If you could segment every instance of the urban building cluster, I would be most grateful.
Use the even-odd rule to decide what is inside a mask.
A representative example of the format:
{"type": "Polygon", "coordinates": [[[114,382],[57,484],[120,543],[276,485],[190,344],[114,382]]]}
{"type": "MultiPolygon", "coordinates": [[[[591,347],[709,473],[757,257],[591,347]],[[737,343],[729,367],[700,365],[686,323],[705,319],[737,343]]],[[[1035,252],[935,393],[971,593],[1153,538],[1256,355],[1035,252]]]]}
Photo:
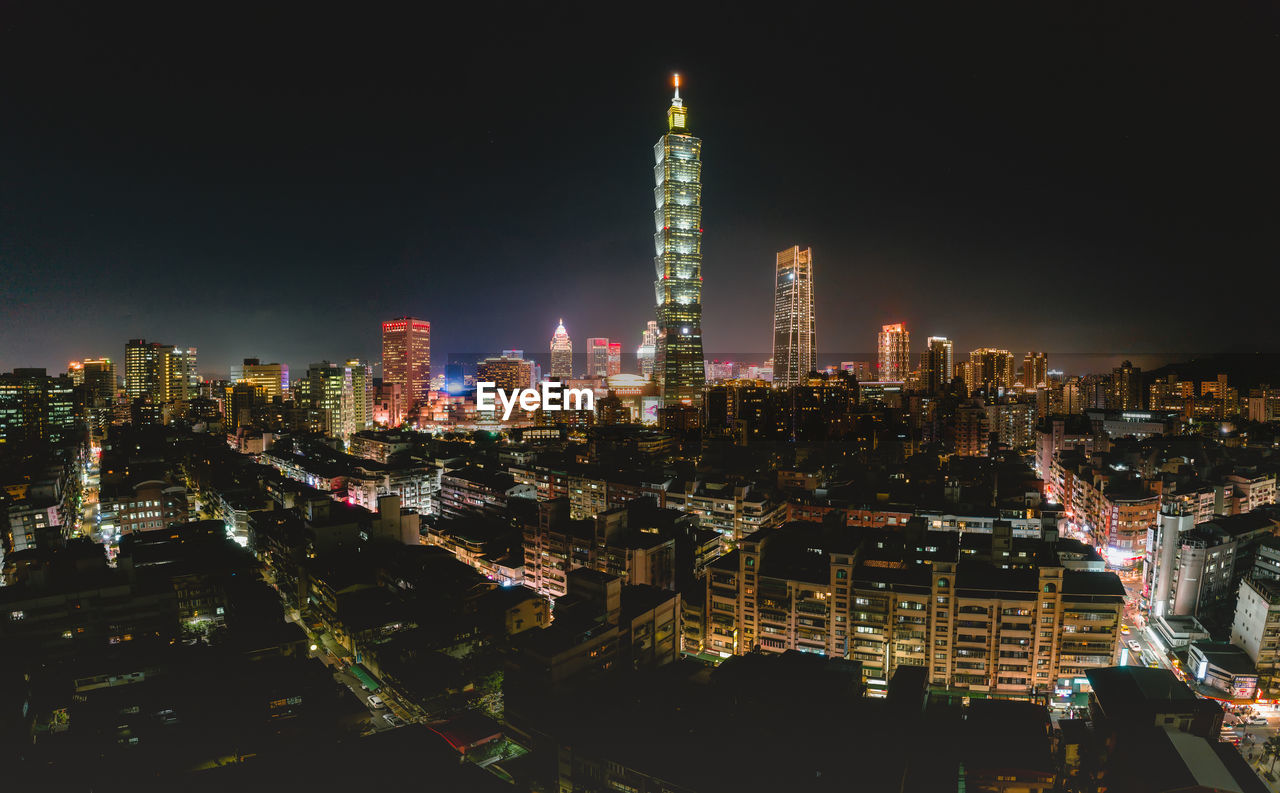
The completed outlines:
{"type": "Polygon", "coordinates": [[[86,357],[55,376],[34,368],[0,375],[0,741],[7,767],[62,788],[134,763],[171,785],[195,779],[257,788],[290,768],[290,784],[323,787],[409,772],[449,790],[595,791],[864,790],[1103,791],[1266,790],[1247,760],[1280,754],[1272,723],[1235,726],[1280,702],[1280,389],[1224,363],[1143,371],[1126,360],[1106,373],[1064,376],[1043,353],[979,347],[960,358],[950,337],[929,336],[915,349],[905,322],[883,324],[871,360],[819,365],[814,250],[796,245],[776,253],[772,358],[752,364],[705,359],[702,341],[702,149],[677,86],[654,156],[655,313],[629,366],[620,341],[592,336],[577,354],[563,318],[550,336],[548,372],[520,349],[432,367],[431,322],[408,315],[381,322],[381,361],[336,356],[299,369],[251,357],[212,377],[200,372],[196,348],[129,339],[122,362],[86,357]],[[477,406],[476,382],[513,392],[551,380],[595,394],[593,410],[495,412],[477,406]]]}

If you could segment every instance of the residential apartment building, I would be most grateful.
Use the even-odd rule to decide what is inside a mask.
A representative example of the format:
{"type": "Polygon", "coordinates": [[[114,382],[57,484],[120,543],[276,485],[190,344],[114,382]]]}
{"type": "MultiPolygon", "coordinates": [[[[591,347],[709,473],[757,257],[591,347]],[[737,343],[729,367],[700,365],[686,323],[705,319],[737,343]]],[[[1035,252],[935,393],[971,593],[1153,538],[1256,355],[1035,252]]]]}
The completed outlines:
{"type": "Polygon", "coordinates": [[[642,507],[636,510],[621,507],[605,511],[591,519],[573,518],[568,498],[561,498],[550,501],[538,502],[536,511],[529,511],[522,519],[525,585],[552,599],[559,598],[568,592],[568,572],[582,568],[613,576],[627,585],[649,585],[667,589],[675,588],[675,538],[673,533],[662,529],[642,507]]]}
{"type": "Polygon", "coordinates": [[[1258,697],[1268,699],[1280,699],[1280,580],[1249,577],[1241,582],[1231,633],[1231,643],[1245,650],[1255,665],[1258,675],[1258,697]]]}
{"type": "Polygon", "coordinates": [[[830,534],[811,524],[789,524],[780,528],[762,530],[742,540],[738,549],[712,564],[707,580],[707,651],[742,655],[755,650],[782,652],[792,649],[860,661],[871,685],[884,684],[899,666],[927,666],[932,684],[955,689],[1023,696],[1060,689],[1079,690],[1076,682],[1087,670],[1115,664],[1125,590],[1116,574],[1065,569],[1047,544],[1039,554],[1038,564],[1005,570],[981,561],[914,563],[864,559],[853,536],[830,534]]]}

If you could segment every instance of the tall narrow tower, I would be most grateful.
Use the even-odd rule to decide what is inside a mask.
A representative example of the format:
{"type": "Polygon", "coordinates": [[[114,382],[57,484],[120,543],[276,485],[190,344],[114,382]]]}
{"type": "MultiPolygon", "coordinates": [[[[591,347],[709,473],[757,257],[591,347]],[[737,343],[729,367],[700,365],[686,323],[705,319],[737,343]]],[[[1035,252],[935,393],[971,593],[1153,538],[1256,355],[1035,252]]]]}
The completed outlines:
{"type": "Polygon", "coordinates": [[[550,378],[559,381],[570,380],[573,376],[573,360],[572,343],[561,318],[550,342],[551,363],[550,368],[550,378]]]}
{"type": "Polygon", "coordinates": [[[427,404],[430,388],[430,323],[410,317],[402,317],[382,323],[382,362],[383,382],[388,385],[400,385],[405,403],[414,406],[427,404]]]}
{"type": "Polygon", "coordinates": [[[778,253],[776,262],[773,363],[773,384],[786,389],[801,383],[816,366],[816,336],[813,300],[812,260],[811,249],[794,246],[778,253]]]}
{"type": "Polygon", "coordinates": [[[701,140],[688,133],[687,113],[679,94],[679,77],[675,75],[675,96],[667,113],[668,131],[654,146],[655,168],[655,290],[658,331],[654,364],[654,375],[663,403],[700,405],[705,377],[701,329],[701,140]]]}
{"type": "Polygon", "coordinates": [[[878,338],[877,380],[886,381],[905,381],[910,370],[909,355],[909,333],[903,323],[884,324],[878,338]]]}

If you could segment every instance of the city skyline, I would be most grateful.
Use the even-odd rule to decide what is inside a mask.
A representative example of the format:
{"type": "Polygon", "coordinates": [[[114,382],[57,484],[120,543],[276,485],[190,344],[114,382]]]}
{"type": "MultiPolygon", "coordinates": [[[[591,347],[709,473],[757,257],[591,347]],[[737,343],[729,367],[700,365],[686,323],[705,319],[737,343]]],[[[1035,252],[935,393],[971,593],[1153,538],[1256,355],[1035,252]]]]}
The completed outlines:
{"type": "Polygon", "coordinates": [[[0,38],[0,406],[0,761],[14,790],[343,790],[380,783],[479,793],[955,791],[1280,793],[1280,335],[1274,331],[1277,153],[1280,14],[1265,6],[783,4],[758,14],[707,4],[453,4],[384,9],[215,5],[148,10],[77,0],[6,7],[0,38]],[[744,760],[706,750],[733,742],[770,747],[744,760]]]}
{"type": "MultiPolygon", "coordinates": [[[[279,20],[267,19],[235,68],[215,68],[224,39],[216,25],[188,41],[158,44],[172,69],[135,80],[144,48],[101,45],[147,34],[117,17],[66,31],[47,54],[59,67],[3,89],[13,122],[3,133],[3,290],[12,320],[0,330],[0,368],[41,365],[53,371],[69,359],[120,354],[117,339],[158,338],[194,344],[212,371],[251,355],[294,365],[347,355],[376,360],[377,340],[361,329],[388,316],[423,316],[436,328],[440,351],[531,348],[560,315],[587,334],[628,340],[647,320],[646,253],[644,152],[657,130],[652,109],[667,96],[666,75],[679,71],[698,98],[696,127],[716,143],[705,169],[712,207],[706,219],[705,351],[768,350],[773,252],[805,238],[825,264],[816,310],[827,318],[819,352],[863,349],[880,324],[900,319],[922,334],[944,334],[969,346],[1084,353],[1187,353],[1275,344],[1265,332],[1262,288],[1204,306],[1197,317],[1171,321],[1149,301],[1135,300],[1125,313],[1080,303],[1062,286],[1104,278],[1108,294],[1140,296],[1155,272],[1193,274],[1202,263],[1230,261],[1233,271],[1268,286],[1265,185],[1276,162],[1262,142],[1274,128],[1274,111],[1253,101],[1259,52],[1245,20],[1231,20],[1245,36],[1232,47],[1208,46],[1189,59],[1159,42],[1159,31],[1189,24],[1186,17],[1108,19],[1125,34],[1099,42],[1088,37],[1089,14],[1074,10],[1060,28],[1032,9],[1025,18],[948,20],[992,49],[963,76],[930,85],[959,44],[931,29],[901,36],[897,19],[874,17],[851,38],[858,60],[823,75],[771,59],[753,65],[746,49],[711,34],[703,47],[645,47],[624,39],[589,72],[549,54],[515,77],[510,68],[521,48],[465,72],[442,70],[425,77],[442,102],[407,111],[397,99],[412,87],[397,56],[381,55],[339,80],[312,79],[278,109],[260,87],[294,67],[267,44],[279,20]],[[591,177],[565,172],[570,156],[549,145],[548,109],[530,100],[565,74],[593,103],[586,146],[598,168],[591,177]],[[748,122],[772,96],[806,112],[805,144],[781,159],[761,158],[772,129],[748,122]],[[455,147],[475,175],[451,205],[435,197],[457,169],[432,154],[455,147]],[[1062,85],[1058,58],[1092,45],[1082,90],[1062,85]],[[468,132],[437,131],[435,112],[446,104],[476,122],[468,132]],[[479,269],[512,285],[482,298],[468,294],[469,275],[479,269]],[[343,312],[321,311],[330,284],[361,276],[369,282],[343,292],[343,312]],[[71,283],[90,309],[54,320],[71,283]],[[180,294],[175,272],[218,272],[180,294]],[[1029,47],[1000,34],[1027,24],[1029,47]],[[1020,75],[1002,71],[1002,55],[1020,59],[1020,75]],[[852,315],[839,309],[851,297],[863,304],[852,315]],[[1166,166],[1178,151],[1176,179],[1166,166]]],[[[56,22],[34,11],[8,53],[21,56],[56,22]]]]}

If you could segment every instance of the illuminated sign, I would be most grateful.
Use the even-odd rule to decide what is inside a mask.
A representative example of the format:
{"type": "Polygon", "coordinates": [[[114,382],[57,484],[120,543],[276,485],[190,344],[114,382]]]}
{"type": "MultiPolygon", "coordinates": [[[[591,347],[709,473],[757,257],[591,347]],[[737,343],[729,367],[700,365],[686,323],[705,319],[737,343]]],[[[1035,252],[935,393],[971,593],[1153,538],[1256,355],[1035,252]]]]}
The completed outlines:
{"type": "Polygon", "coordinates": [[[553,381],[544,381],[539,389],[525,388],[506,391],[497,387],[496,382],[476,382],[476,407],[478,411],[494,411],[499,400],[503,409],[503,420],[508,420],[517,404],[524,411],[542,410],[555,412],[567,410],[594,410],[594,392],[590,389],[564,388],[560,383],[553,381]]]}

